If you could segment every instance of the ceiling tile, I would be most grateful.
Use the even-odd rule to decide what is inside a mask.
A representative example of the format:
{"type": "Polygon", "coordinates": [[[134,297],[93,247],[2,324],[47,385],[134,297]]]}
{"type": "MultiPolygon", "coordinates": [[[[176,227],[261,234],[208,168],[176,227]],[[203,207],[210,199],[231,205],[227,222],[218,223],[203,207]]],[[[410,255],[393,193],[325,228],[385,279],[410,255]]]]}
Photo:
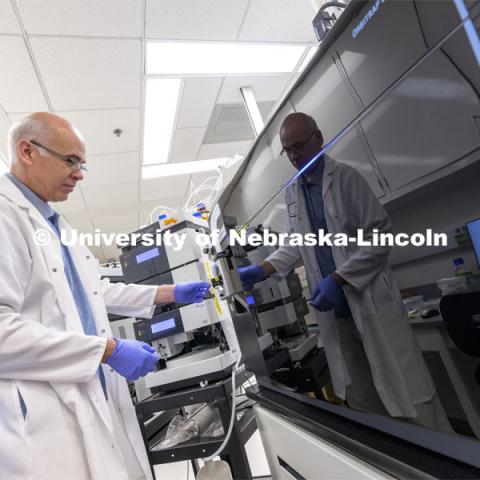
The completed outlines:
{"type": "Polygon", "coordinates": [[[102,186],[82,187],[83,192],[87,206],[91,210],[99,209],[114,206],[120,206],[138,202],[138,182],[130,182],[121,184],[109,185],[108,187],[102,186]]]}
{"type": "Polygon", "coordinates": [[[138,37],[142,36],[142,0],[136,0],[37,0],[16,0],[22,22],[28,34],[91,36],[138,37]]]}
{"type": "Polygon", "coordinates": [[[72,228],[76,229],[79,233],[94,233],[94,227],[93,222],[89,219],[76,219],[76,220],[69,222],[71,221],[68,222],[72,228]]]}
{"type": "MultiPolygon", "coordinates": [[[[217,103],[213,111],[210,120],[203,142],[206,143],[220,143],[241,141],[253,139],[255,135],[245,105],[241,103],[231,104],[217,103]]],[[[275,102],[256,102],[263,120],[265,118],[275,102]]]]}
{"type": "Polygon", "coordinates": [[[121,109],[117,110],[100,110],[68,112],[56,112],[70,121],[80,130],[85,138],[87,146],[87,155],[94,155],[138,151],[140,147],[140,137],[139,133],[140,113],[140,109],[121,109]],[[120,138],[113,134],[113,130],[117,128],[123,129],[120,138]]]}
{"type": "Polygon", "coordinates": [[[88,157],[88,170],[85,174],[82,182],[82,186],[87,186],[108,185],[120,183],[125,183],[130,181],[139,180],[139,167],[138,152],[123,153],[107,155],[96,155],[88,157]]]}
{"type": "Polygon", "coordinates": [[[11,0],[0,0],[0,32],[4,34],[17,33],[22,33],[16,16],[14,11],[12,7],[11,0]]]}
{"type": "Polygon", "coordinates": [[[6,112],[44,111],[49,110],[26,47],[23,38],[16,37],[0,36],[0,101],[6,112]]]}
{"type": "Polygon", "coordinates": [[[240,88],[246,86],[251,87],[254,95],[257,102],[270,101],[275,101],[282,95],[290,81],[292,75],[282,75],[278,76],[263,76],[241,77],[226,77],[221,88],[217,103],[244,103],[240,92],[240,88]]]}
{"type": "Polygon", "coordinates": [[[31,37],[30,43],[54,110],[58,111],[73,110],[140,107],[141,44],[139,40],[69,38],[31,37]]]}
{"type": "Polygon", "coordinates": [[[235,40],[244,15],[248,0],[147,0],[146,7],[146,38],[177,39],[220,40],[235,40]]]}
{"type": "Polygon", "coordinates": [[[206,132],[206,128],[183,128],[175,130],[175,133],[173,145],[169,158],[169,162],[173,163],[176,162],[190,162],[196,160],[199,150],[206,132]]]}
{"type": "Polygon", "coordinates": [[[10,128],[11,124],[9,117],[5,115],[3,111],[0,108],[0,151],[3,157],[7,162],[8,158],[8,154],[7,141],[8,132],[10,128]]]}
{"type": "Polygon", "coordinates": [[[177,128],[194,127],[198,127],[207,126],[215,103],[222,80],[222,78],[187,78],[184,83],[183,94],[180,106],[177,124],[177,128]]]}
{"type": "Polygon", "coordinates": [[[63,214],[66,214],[79,212],[83,212],[87,210],[87,208],[82,195],[81,190],[78,186],[70,195],[69,193],[68,199],[64,202],[52,203],[52,207],[56,210],[63,214]]]}
{"type": "Polygon", "coordinates": [[[30,112],[18,113],[8,113],[8,115],[7,115],[11,123],[13,124],[13,123],[22,119],[26,116],[32,113],[34,113],[34,111],[28,111],[30,112]]]}
{"type": "MultiPolygon", "coordinates": [[[[54,112],[65,118],[78,128],[85,138],[87,146],[87,158],[91,155],[99,155],[117,153],[129,153],[132,155],[138,155],[138,151],[140,147],[140,137],[139,133],[140,113],[140,109],[120,109],[116,110],[98,110],[66,112],[54,112]],[[112,131],[118,128],[122,129],[122,133],[120,137],[116,136],[112,131]]],[[[8,116],[12,123],[23,118],[26,114],[9,114],[8,116]]]]}
{"type": "Polygon", "coordinates": [[[292,42],[315,42],[316,38],[313,29],[312,22],[316,14],[311,0],[251,0],[250,5],[240,32],[239,40],[244,41],[272,41],[285,43],[292,42]],[[268,21],[268,28],[265,27],[268,21]]]}
{"type": "Polygon", "coordinates": [[[141,202],[157,199],[167,199],[169,198],[183,196],[186,192],[190,176],[189,174],[185,175],[181,175],[168,177],[163,177],[152,179],[141,180],[141,202]]]}
{"type": "Polygon", "coordinates": [[[7,163],[4,158],[5,158],[4,154],[0,150],[0,175],[2,175],[8,172],[9,169],[8,168],[7,163]]]}
{"type": "Polygon", "coordinates": [[[230,142],[226,143],[204,144],[201,146],[198,157],[198,160],[212,159],[217,158],[228,157],[232,157],[237,154],[243,155],[247,152],[253,141],[254,140],[246,140],[248,141],[230,142]]]}
{"type": "Polygon", "coordinates": [[[136,212],[134,213],[128,213],[120,215],[116,215],[100,216],[96,215],[93,221],[95,228],[99,228],[101,232],[110,233],[126,233],[128,234],[138,229],[138,213],[136,212]]]}
{"type": "MultiPolygon", "coordinates": [[[[70,222],[89,220],[93,223],[97,217],[101,217],[116,216],[130,214],[138,214],[140,208],[140,204],[137,200],[136,202],[125,204],[116,204],[112,206],[100,208],[100,207],[93,210],[87,210],[84,212],[80,212],[68,214],[67,217],[70,222]]],[[[155,202],[151,202],[152,208],[155,206],[155,202]]],[[[149,203],[146,203],[147,208],[148,207],[149,203]]],[[[142,206],[143,209],[143,203],[142,206]]]]}

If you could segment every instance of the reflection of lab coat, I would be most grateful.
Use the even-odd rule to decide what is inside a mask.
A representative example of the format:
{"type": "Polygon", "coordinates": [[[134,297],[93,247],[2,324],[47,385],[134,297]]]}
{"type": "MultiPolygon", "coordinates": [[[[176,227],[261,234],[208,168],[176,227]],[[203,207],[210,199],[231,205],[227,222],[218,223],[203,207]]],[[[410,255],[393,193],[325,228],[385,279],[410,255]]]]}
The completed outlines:
{"type": "MultiPolygon", "coordinates": [[[[387,262],[390,247],[360,247],[351,242],[348,246],[331,247],[338,272],[348,283],[344,289],[355,323],[361,337],[377,391],[391,416],[413,417],[417,415],[414,405],[429,401],[435,393],[431,378],[415,340],[397,286],[387,262]]],[[[355,237],[357,228],[363,228],[370,231],[375,228],[382,232],[390,231],[390,219],[363,178],[355,169],[325,156],[325,166],[322,186],[326,218],[329,234],[344,232],[355,237]]],[[[336,394],[345,400],[347,386],[352,382],[340,346],[336,319],[333,312],[316,312],[319,330],[325,349],[336,394]]],[[[308,281],[311,291],[322,277],[313,247],[286,246],[279,249],[267,259],[281,276],[287,274],[301,257],[306,268],[308,281]]],[[[312,232],[304,197],[300,184],[301,178],[287,188],[285,198],[288,209],[288,228],[290,232],[305,233],[312,232]]],[[[369,239],[366,231],[364,237],[369,239]]]]}
{"type": "MultiPolygon", "coordinates": [[[[0,455],[0,478],[9,480],[42,479],[54,480],[152,478],[142,438],[126,381],[106,365],[104,369],[110,399],[107,404],[98,378],[97,369],[104,352],[107,337],[112,336],[106,312],[147,317],[152,315],[156,287],[116,284],[100,280],[96,260],[85,247],[77,246],[69,248],[88,297],[95,319],[98,336],[85,336],[72,294],[64,272],[60,243],[48,223],[7,177],[0,177],[0,455]],[[34,232],[40,228],[50,232],[52,240],[48,247],[38,247],[34,241],[34,232]],[[20,393],[28,410],[24,419],[19,400],[20,393]],[[129,464],[130,472],[136,471],[136,475],[128,477],[125,462],[129,464]]],[[[59,228],[69,229],[68,225],[60,218],[59,228]]]]}

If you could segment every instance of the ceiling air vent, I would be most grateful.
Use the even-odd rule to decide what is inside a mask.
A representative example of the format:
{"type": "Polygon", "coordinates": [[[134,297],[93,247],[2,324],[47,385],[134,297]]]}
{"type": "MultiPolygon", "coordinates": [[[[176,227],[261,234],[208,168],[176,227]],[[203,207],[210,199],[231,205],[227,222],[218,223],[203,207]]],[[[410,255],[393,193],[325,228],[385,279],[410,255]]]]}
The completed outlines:
{"type": "MultiPolygon", "coordinates": [[[[217,104],[213,110],[203,143],[205,144],[216,143],[222,143],[238,141],[249,140],[254,138],[254,133],[252,128],[244,104],[217,104]]],[[[275,102],[260,102],[258,106],[263,119],[265,120],[275,102]]]]}

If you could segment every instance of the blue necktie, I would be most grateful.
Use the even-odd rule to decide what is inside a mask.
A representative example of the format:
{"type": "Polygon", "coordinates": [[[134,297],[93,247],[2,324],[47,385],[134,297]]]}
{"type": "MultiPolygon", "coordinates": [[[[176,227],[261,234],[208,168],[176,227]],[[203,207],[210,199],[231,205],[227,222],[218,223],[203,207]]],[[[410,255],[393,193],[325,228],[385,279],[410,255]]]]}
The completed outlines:
{"type": "MultiPolygon", "coordinates": [[[[81,281],[68,249],[65,245],[61,244],[63,263],[64,261],[64,269],[77,309],[85,335],[96,335],[96,329],[92,311],[81,281]]],[[[56,212],[47,219],[52,226],[60,239],[61,236],[58,226],[59,214],[56,212]]],[[[98,371],[100,381],[106,398],[107,398],[106,384],[103,370],[100,364],[98,371]]]]}

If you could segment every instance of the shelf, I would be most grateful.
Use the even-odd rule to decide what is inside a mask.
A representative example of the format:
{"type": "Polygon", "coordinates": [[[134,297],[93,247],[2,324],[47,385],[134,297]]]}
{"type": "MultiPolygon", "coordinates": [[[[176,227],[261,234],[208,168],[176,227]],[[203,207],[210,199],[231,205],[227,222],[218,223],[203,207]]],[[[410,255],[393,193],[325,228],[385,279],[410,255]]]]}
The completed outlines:
{"type": "MultiPolygon", "coordinates": [[[[220,437],[197,437],[172,447],[167,447],[164,449],[160,449],[155,446],[164,438],[157,439],[149,443],[150,456],[152,464],[160,464],[207,457],[216,451],[220,446],[223,441],[224,436],[220,437]]],[[[166,433],[166,427],[163,435],[166,433]]]]}

